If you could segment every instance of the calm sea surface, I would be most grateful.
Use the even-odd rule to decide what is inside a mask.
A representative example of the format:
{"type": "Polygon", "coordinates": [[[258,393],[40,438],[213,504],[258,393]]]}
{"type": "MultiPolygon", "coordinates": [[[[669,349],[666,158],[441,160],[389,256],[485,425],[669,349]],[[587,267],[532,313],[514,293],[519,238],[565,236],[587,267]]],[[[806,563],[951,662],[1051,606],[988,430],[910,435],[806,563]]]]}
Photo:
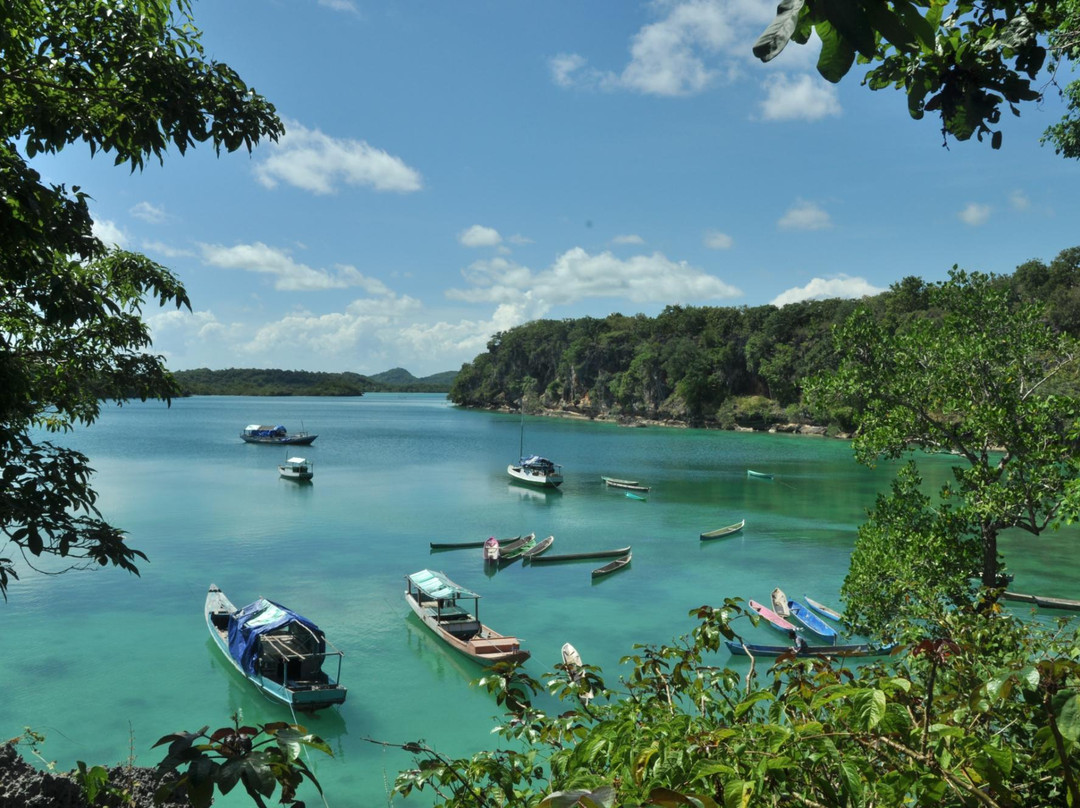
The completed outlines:
{"type": "MultiPolygon", "coordinates": [[[[569,641],[615,685],[624,670],[617,661],[637,643],[665,643],[694,628],[689,610],[730,596],[765,600],[776,585],[795,598],[805,594],[836,606],[857,526],[895,471],[891,465],[869,470],[854,464],[848,444],[830,439],[657,428],[631,429],[573,420],[525,418],[524,446],[563,465],[566,483],[549,494],[510,483],[505,466],[517,458],[521,425],[518,416],[458,410],[436,395],[369,394],[360,399],[203,397],[106,408],[94,427],[53,438],[90,456],[102,512],[150,557],[139,578],[110,568],[49,577],[25,570],[0,608],[5,653],[0,658],[0,738],[14,737],[27,725],[47,736],[43,754],[66,770],[77,762],[156,764],[164,755],[150,746],[168,732],[226,725],[236,709],[248,724],[291,719],[288,709],[269,702],[227,666],[207,636],[202,611],[207,586],[216,582],[238,606],[265,595],[312,618],[345,655],[342,678],[350,690],[346,704],[299,720],[330,743],[335,757],[312,753],[310,760],[332,807],[385,805],[396,772],[411,765],[410,755],[369,742],[423,741],[449,756],[464,756],[498,742],[490,733],[499,710],[491,697],[470,684],[483,670],[443,646],[412,616],[402,597],[405,573],[433,568],[482,594],[481,618],[497,630],[520,636],[533,655],[526,668],[538,680],[558,662],[561,644],[569,641]],[[532,567],[517,564],[486,575],[477,550],[431,553],[428,543],[533,533],[557,537],[551,554],[633,545],[632,566],[593,583],[595,561],[532,567]],[[291,448],[314,463],[314,484],[299,485],[276,475],[287,449],[243,444],[237,433],[256,421],[320,434],[313,446],[291,448]],[[638,479],[654,488],[643,503],[602,485],[601,475],[638,479]],[[732,538],[700,543],[697,534],[746,518],[746,529],[732,538]],[[747,468],[776,474],[772,481],[747,478],[747,468]]],[[[1061,551],[1062,533],[1035,540],[1005,537],[1003,549],[1020,591],[1076,598],[1080,557],[1061,551]]],[[[925,476],[936,484],[948,475],[948,460],[929,458],[925,476]]],[[[239,792],[217,801],[220,806],[251,805],[239,792]]],[[[747,629],[748,639],[775,640],[767,628],[747,629]]],[[[318,793],[307,787],[300,795],[318,806],[318,793]]],[[[424,805],[424,797],[394,803],[424,805]]]]}

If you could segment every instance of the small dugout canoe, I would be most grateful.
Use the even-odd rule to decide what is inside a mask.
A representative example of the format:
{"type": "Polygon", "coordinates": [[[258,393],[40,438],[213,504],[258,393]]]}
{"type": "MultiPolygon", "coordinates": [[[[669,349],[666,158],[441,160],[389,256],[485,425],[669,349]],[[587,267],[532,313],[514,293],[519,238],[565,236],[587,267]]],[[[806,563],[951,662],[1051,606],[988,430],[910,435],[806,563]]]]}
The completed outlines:
{"type": "Polygon", "coordinates": [[[631,552],[631,546],[609,550],[601,550],[589,551],[565,554],[537,556],[531,559],[532,564],[561,562],[566,561],[609,558],[624,556],[631,552]]]}
{"type": "Polygon", "coordinates": [[[603,566],[593,570],[591,574],[593,578],[601,577],[607,575],[625,567],[630,564],[632,557],[632,552],[627,554],[603,566]]]}
{"type": "Polygon", "coordinates": [[[745,525],[745,519],[736,523],[719,528],[715,530],[703,533],[699,536],[700,540],[710,540],[731,535],[742,530],[745,525]]]}

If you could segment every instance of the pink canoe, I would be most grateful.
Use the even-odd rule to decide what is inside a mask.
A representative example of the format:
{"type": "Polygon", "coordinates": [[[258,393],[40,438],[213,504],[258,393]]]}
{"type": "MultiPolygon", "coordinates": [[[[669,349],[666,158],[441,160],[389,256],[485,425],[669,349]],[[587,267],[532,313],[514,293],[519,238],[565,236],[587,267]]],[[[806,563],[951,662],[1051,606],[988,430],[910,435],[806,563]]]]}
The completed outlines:
{"type": "Polygon", "coordinates": [[[797,633],[798,630],[796,626],[776,613],[776,612],[752,599],[749,599],[748,605],[775,628],[786,633],[797,633]]]}

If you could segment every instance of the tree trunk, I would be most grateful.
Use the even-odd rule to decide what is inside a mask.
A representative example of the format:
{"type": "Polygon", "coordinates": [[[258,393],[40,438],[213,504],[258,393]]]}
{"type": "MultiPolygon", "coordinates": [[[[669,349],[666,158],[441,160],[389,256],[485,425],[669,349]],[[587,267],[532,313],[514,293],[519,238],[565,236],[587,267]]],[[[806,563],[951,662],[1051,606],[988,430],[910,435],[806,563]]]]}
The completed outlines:
{"type": "Polygon", "coordinates": [[[983,524],[982,531],[983,554],[982,575],[982,584],[987,587],[998,587],[997,562],[997,529],[983,524]]]}

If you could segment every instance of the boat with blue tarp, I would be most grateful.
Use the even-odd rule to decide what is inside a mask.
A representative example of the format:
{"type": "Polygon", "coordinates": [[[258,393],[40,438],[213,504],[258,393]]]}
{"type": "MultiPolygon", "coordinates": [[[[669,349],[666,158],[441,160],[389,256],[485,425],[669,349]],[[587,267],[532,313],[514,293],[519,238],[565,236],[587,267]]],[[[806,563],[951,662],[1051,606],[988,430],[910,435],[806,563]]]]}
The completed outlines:
{"type": "Polygon", "coordinates": [[[294,433],[289,433],[284,425],[271,426],[267,425],[252,424],[245,427],[240,436],[243,441],[248,443],[282,445],[310,445],[318,436],[304,431],[294,433]]]}
{"type": "Polygon", "coordinates": [[[241,674],[268,696],[297,710],[315,710],[345,702],[347,689],[339,684],[342,653],[326,640],[324,632],[312,621],[277,603],[261,598],[242,608],[236,608],[220,588],[211,583],[205,601],[205,617],[211,637],[223,654],[241,674]],[[324,669],[327,659],[337,657],[337,674],[331,677],[324,669]]]}

